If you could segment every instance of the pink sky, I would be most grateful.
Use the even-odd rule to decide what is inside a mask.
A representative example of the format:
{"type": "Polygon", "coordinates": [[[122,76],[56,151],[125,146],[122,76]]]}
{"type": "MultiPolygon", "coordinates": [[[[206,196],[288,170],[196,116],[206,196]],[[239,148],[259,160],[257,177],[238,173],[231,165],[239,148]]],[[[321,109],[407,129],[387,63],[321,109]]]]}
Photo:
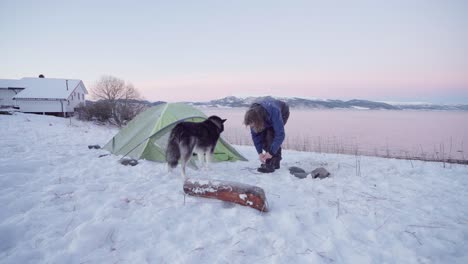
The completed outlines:
{"type": "Polygon", "coordinates": [[[46,77],[83,79],[89,89],[103,75],[112,75],[134,84],[145,98],[152,101],[205,101],[232,95],[263,95],[333,99],[353,99],[421,101],[448,103],[468,103],[468,0],[444,0],[436,1],[420,0],[308,1],[273,1],[269,0],[247,1],[140,1],[136,4],[129,1],[93,0],[67,1],[42,0],[38,1],[0,1],[0,31],[4,40],[0,42],[0,65],[0,78],[10,79],[37,76],[43,73],[46,77]]]}
{"type": "Polygon", "coordinates": [[[349,99],[353,98],[370,99],[386,98],[400,94],[414,98],[422,95],[427,96],[437,96],[441,94],[467,94],[465,87],[468,87],[468,76],[460,73],[420,73],[414,72],[387,72],[357,73],[350,74],[345,73],[335,74],[314,72],[308,73],[262,73],[206,74],[199,74],[176,76],[178,77],[134,83],[148,100],[175,101],[207,101],[232,95],[239,96],[251,96],[266,95],[292,97],[302,97],[332,99],[349,99]]]}

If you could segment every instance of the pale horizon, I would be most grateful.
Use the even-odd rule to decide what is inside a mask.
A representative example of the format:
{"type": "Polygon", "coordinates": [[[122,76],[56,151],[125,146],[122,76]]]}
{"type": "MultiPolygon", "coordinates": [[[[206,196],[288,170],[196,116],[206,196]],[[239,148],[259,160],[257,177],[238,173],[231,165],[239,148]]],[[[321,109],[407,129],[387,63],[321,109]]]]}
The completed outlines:
{"type": "Polygon", "coordinates": [[[460,0],[436,1],[334,1],[238,1],[234,2],[200,1],[189,3],[142,1],[131,3],[124,1],[44,1],[0,1],[0,30],[4,39],[0,44],[0,79],[17,79],[44,74],[46,78],[60,78],[81,79],[90,90],[102,75],[111,75],[132,83],[147,101],[208,101],[229,96],[269,96],[349,100],[358,99],[377,101],[422,102],[445,104],[468,104],[468,19],[468,2],[460,0]]]}

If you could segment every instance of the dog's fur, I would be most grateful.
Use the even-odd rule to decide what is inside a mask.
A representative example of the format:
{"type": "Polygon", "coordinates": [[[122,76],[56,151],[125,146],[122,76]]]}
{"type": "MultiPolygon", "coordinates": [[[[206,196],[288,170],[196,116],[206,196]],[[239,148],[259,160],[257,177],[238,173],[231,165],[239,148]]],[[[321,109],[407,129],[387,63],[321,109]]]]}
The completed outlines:
{"type": "Polygon", "coordinates": [[[213,152],[220,135],[224,130],[224,123],[227,119],[222,119],[217,116],[211,116],[206,120],[200,123],[190,122],[182,122],[176,125],[172,130],[170,134],[168,145],[166,152],[166,160],[168,163],[170,169],[174,168],[178,165],[178,161],[181,160],[182,172],[182,176],[186,177],[185,169],[187,164],[195,151],[202,166],[205,157],[205,165],[206,167],[211,160],[213,152]]]}

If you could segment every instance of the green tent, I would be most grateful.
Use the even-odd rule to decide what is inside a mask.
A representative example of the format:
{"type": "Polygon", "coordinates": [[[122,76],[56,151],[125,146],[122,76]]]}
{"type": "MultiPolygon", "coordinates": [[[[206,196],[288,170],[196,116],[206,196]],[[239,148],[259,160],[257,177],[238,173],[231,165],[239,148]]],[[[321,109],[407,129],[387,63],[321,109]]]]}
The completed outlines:
{"type": "MultiPolygon", "coordinates": [[[[170,132],[175,125],[183,121],[197,122],[201,122],[207,119],[206,115],[192,106],[181,103],[165,103],[150,108],[138,115],[116,134],[103,148],[116,155],[128,156],[135,159],[143,159],[161,162],[166,162],[165,155],[170,132]]],[[[215,148],[214,157],[214,161],[235,161],[239,160],[246,161],[246,159],[224,140],[220,138],[215,148]]]]}

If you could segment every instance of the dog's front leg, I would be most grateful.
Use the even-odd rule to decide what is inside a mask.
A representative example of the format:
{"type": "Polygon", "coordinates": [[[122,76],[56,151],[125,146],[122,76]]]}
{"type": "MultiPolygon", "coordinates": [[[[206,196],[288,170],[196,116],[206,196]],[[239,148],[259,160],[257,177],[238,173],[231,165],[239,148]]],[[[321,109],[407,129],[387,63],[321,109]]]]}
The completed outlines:
{"type": "Polygon", "coordinates": [[[213,153],[209,152],[207,152],[206,154],[205,152],[206,158],[206,168],[207,170],[211,170],[210,165],[212,163],[213,157],[213,153]]]}
{"type": "Polygon", "coordinates": [[[197,152],[197,155],[199,162],[200,169],[201,168],[203,169],[205,166],[205,153],[201,151],[199,152],[197,152]]]}

